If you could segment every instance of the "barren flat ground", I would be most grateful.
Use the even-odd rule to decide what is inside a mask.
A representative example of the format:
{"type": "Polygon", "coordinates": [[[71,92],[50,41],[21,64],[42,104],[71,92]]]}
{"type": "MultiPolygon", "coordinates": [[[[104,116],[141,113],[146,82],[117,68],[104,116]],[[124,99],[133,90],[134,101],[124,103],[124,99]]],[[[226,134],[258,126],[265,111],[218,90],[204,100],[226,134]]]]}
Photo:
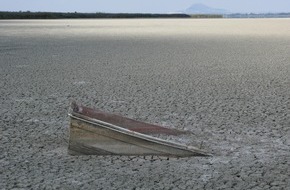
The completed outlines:
{"type": "Polygon", "coordinates": [[[256,189],[290,189],[290,19],[221,19],[215,20],[199,19],[139,19],[99,20],[90,19],[82,20],[0,20],[0,189],[256,189]],[[190,131],[192,136],[184,142],[199,147],[213,154],[212,157],[171,158],[112,156],[72,156],[68,154],[69,118],[67,114],[69,103],[73,100],[88,106],[119,114],[139,120],[190,131]]]}

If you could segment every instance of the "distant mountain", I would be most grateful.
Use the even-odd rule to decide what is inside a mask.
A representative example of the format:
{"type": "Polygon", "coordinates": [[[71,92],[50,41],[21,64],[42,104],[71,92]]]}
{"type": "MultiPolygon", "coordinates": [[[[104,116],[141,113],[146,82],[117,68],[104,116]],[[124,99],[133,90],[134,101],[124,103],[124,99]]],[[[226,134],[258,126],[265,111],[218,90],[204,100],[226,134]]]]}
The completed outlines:
{"type": "Polygon", "coordinates": [[[190,7],[183,11],[181,11],[187,14],[226,14],[230,13],[229,11],[222,9],[218,9],[209,7],[203,4],[195,4],[191,6],[190,7]]]}

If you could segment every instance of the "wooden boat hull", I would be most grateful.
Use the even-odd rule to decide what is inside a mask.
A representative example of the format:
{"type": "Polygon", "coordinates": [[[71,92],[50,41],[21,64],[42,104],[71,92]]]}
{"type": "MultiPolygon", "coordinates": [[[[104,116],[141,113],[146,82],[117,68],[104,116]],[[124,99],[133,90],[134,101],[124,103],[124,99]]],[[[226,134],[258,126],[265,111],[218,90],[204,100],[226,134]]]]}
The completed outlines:
{"type": "MultiPolygon", "coordinates": [[[[154,155],[171,157],[206,156],[209,154],[196,148],[190,147],[153,137],[143,133],[138,132],[115,125],[92,117],[88,112],[83,112],[88,108],[77,106],[75,103],[73,111],[69,114],[71,118],[69,144],[69,153],[75,155],[79,155],[83,154],[90,155],[142,155],[154,155]]],[[[130,119],[119,116],[123,120],[134,121],[130,119]]],[[[151,124],[141,123],[146,127],[151,126],[151,124]]],[[[156,126],[160,132],[159,126],[156,126]]],[[[140,124],[137,120],[136,122],[140,124]]]]}

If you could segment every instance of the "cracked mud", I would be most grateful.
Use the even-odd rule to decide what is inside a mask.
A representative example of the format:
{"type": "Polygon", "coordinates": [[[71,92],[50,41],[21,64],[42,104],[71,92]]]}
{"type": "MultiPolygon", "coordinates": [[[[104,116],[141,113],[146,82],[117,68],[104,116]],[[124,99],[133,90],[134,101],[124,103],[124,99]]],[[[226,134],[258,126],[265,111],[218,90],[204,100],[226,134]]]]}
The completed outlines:
{"type": "Polygon", "coordinates": [[[179,19],[149,20],[129,20],[114,20],[0,21],[0,159],[0,189],[256,189],[289,189],[290,185],[290,29],[290,19],[275,19],[185,20],[179,19]],[[190,139],[177,139],[198,146],[212,153],[213,157],[195,157],[178,159],[174,158],[110,156],[71,156],[67,154],[69,118],[67,112],[71,100],[109,112],[119,113],[137,120],[188,130],[192,133],[190,139]]]}

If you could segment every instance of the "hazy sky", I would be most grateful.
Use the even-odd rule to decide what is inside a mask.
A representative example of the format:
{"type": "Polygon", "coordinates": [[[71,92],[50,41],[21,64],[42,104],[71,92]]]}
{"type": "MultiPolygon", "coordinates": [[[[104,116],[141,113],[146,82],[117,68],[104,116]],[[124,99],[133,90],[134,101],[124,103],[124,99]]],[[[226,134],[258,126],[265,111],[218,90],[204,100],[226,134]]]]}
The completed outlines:
{"type": "Polygon", "coordinates": [[[42,11],[65,12],[75,12],[73,11],[82,12],[126,12],[161,13],[174,12],[186,9],[193,4],[197,3],[201,3],[214,8],[218,8],[225,9],[232,12],[254,12],[258,13],[265,12],[290,12],[290,0],[0,0],[0,11],[28,11],[42,11]]]}

